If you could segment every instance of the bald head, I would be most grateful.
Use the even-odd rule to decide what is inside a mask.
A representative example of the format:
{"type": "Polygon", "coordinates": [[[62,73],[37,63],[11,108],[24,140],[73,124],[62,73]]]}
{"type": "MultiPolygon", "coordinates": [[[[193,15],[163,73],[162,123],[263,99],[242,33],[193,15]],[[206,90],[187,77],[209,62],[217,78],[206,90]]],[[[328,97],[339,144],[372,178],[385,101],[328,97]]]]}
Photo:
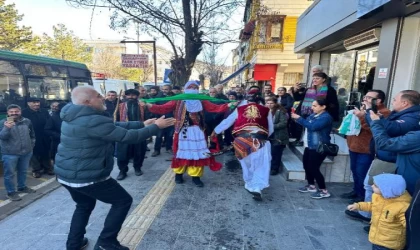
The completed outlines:
{"type": "Polygon", "coordinates": [[[71,99],[73,104],[89,106],[100,111],[102,111],[106,110],[106,106],[104,104],[104,98],[91,86],[79,86],[75,88],[74,88],[71,94],[71,99]]]}

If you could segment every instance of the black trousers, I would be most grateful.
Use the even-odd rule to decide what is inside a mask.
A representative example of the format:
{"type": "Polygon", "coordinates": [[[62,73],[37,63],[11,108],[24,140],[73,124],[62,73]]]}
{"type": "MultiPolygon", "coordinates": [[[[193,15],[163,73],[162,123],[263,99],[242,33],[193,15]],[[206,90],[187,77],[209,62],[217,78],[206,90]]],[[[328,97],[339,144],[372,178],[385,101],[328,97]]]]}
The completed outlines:
{"type": "Polygon", "coordinates": [[[90,215],[96,204],[96,200],[112,205],[107,217],[105,218],[104,227],[98,239],[98,243],[103,244],[111,244],[117,242],[117,236],[127,215],[133,201],[132,197],[128,193],[118,182],[111,178],[107,180],[99,182],[85,187],[75,188],[63,185],[69,192],[76,204],[76,208],[73,214],[67,241],[66,245],[68,250],[80,250],[82,241],[85,234],[90,215]]]}
{"type": "Polygon", "coordinates": [[[128,169],[129,159],[133,158],[133,168],[139,170],[137,169],[141,169],[143,163],[145,158],[145,156],[147,149],[147,143],[146,141],[142,141],[141,143],[129,145],[128,148],[127,157],[123,160],[117,159],[117,164],[120,171],[127,173],[128,169]]]}
{"type": "Polygon", "coordinates": [[[275,145],[271,144],[271,153],[272,157],[271,164],[271,170],[277,171],[280,172],[281,164],[281,162],[283,151],[286,146],[284,145],[275,145]]]}
{"type": "Polygon", "coordinates": [[[326,189],[325,181],[324,177],[320,171],[321,164],[322,164],[326,157],[326,155],[317,153],[316,150],[306,147],[304,151],[303,158],[303,165],[308,183],[310,185],[315,185],[315,180],[318,185],[319,189],[326,189]]]}
{"type": "Polygon", "coordinates": [[[408,208],[406,212],[406,216],[407,226],[406,225],[407,233],[407,245],[406,249],[409,250],[414,250],[419,249],[420,243],[420,237],[419,239],[420,233],[420,180],[418,180],[416,186],[416,191],[414,192],[410,207],[408,208]]]}
{"type": "Polygon", "coordinates": [[[30,161],[30,165],[32,168],[32,172],[40,172],[44,171],[44,173],[46,173],[53,170],[53,168],[51,164],[49,155],[48,154],[44,155],[37,155],[33,154],[30,161]]]}
{"type": "Polygon", "coordinates": [[[165,138],[165,142],[164,140],[166,150],[171,150],[172,148],[174,132],[174,126],[171,126],[160,130],[156,136],[156,142],[155,140],[154,150],[158,152],[162,151],[161,150],[162,145],[163,137],[165,138]]]}

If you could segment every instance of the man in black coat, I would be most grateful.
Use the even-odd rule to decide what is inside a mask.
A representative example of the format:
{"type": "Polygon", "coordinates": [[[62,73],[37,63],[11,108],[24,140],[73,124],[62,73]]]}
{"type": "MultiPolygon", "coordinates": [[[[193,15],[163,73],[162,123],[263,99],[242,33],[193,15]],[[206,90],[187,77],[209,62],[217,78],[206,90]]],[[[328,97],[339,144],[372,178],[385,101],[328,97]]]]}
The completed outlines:
{"type": "Polygon", "coordinates": [[[49,175],[55,175],[50,161],[50,137],[45,134],[45,126],[50,116],[47,110],[40,107],[40,100],[37,98],[29,98],[27,103],[29,107],[22,111],[22,116],[30,120],[31,120],[34,130],[36,138],[35,146],[33,150],[33,155],[30,162],[34,178],[40,178],[44,172],[49,175]]]}
{"type": "Polygon", "coordinates": [[[111,118],[113,115],[117,105],[117,97],[118,99],[117,92],[115,91],[111,91],[113,90],[109,91],[108,90],[105,101],[106,108],[107,108],[105,112],[107,112],[111,118]]]}

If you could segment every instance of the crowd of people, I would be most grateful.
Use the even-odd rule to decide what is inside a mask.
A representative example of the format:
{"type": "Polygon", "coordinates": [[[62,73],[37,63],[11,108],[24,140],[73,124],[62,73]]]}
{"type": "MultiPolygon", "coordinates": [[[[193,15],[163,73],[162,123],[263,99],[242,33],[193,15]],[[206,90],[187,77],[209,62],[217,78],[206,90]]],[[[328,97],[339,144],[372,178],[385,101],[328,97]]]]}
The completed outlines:
{"type": "MultiPolygon", "coordinates": [[[[163,147],[174,172],[174,183],[183,185],[185,173],[191,176],[193,185],[203,188],[204,167],[208,166],[213,171],[219,171],[222,166],[214,157],[224,149],[231,146],[242,169],[245,190],[257,201],[263,200],[263,189],[269,187],[270,175],[278,175],[282,170],[282,153],[287,146],[304,146],[303,161],[307,184],[295,191],[310,194],[310,198],[319,199],[331,197],[320,169],[328,154],[318,149],[320,144],[330,144],[333,128],[341,116],[340,97],[330,83],[330,78],[322,71],[322,66],[314,66],[312,70],[312,79],[310,85],[297,84],[288,91],[283,87],[279,87],[274,95],[272,85],[252,86],[246,90],[240,85],[225,93],[221,84],[211,88],[206,96],[199,94],[200,84],[196,81],[188,81],[183,88],[166,85],[162,87],[152,86],[149,92],[142,86],[126,90],[121,97],[114,91],[109,91],[104,99],[92,86],[79,86],[71,92],[71,104],[52,102],[50,111],[41,108],[39,99],[28,99],[28,108],[22,110],[17,104],[7,107],[7,118],[0,122],[0,143],[4,168],[4,177],[7,194],[11,201],[20,200],[19,192],[32,193],[36,191],[26,186],[26,171],[31,165],[34,178],[39,178],[43,174],[56,175],[58,182],[66,188],[77,205],[72,220],[67,242],[67,249],[80,249],[88,244],[88,239],[84,237],[86,225],[97,200],[111,204],[111,209],[105,220],[104,227],[94,249],[129,249],[118,242],[117,236],[132,203],[132,198],[119,183],[110,176],[116,158],[119,173],[116,179],[121,181],[128,177],[130,159],[135,176],[141,176],[149,142],[155,140],[153,151],[149,156],[154,157],[160,155],[163,147]],[[14,183],[16,170],[17,188],[14,183]]],[[[349,218],[370,222],[370,226],[365,228],[373,245],[373,249],[416,249],[420,244],[417,236],[420,232],[420,201],[419,197],[420,179],[420,94],[413,90],[400,91],[392,100],[393,111],[385,107],[386,95],[382,90],[371,89],[366,91],[361,108],[355,108],[353,113],[361,123],[360,135],[345,136],[349,148],[350,166],[354,182],[351,192],[342,194],[341,198],[350,200],[345,213],[349,218]]]]}

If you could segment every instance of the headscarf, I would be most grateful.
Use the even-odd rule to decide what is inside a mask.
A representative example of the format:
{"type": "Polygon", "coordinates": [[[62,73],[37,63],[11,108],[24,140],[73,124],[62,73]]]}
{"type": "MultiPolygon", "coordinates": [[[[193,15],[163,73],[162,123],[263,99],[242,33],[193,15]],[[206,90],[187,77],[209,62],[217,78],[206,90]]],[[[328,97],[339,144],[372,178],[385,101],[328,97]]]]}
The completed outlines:
{"type": "MultiPolygon", "coordinates": [[[[199,112],[203,110],[202,104],[200,100],[185,100],[186,110],[189,112],[199,112]]],[[[188,89],[193,85],[197,85],[195,86],[199,87],[199,83],[196,81],[189,81],[185,84],[184,89],[184,93],[187,94],[197,94],[199,93],[198,89],[188,89]]]]}

